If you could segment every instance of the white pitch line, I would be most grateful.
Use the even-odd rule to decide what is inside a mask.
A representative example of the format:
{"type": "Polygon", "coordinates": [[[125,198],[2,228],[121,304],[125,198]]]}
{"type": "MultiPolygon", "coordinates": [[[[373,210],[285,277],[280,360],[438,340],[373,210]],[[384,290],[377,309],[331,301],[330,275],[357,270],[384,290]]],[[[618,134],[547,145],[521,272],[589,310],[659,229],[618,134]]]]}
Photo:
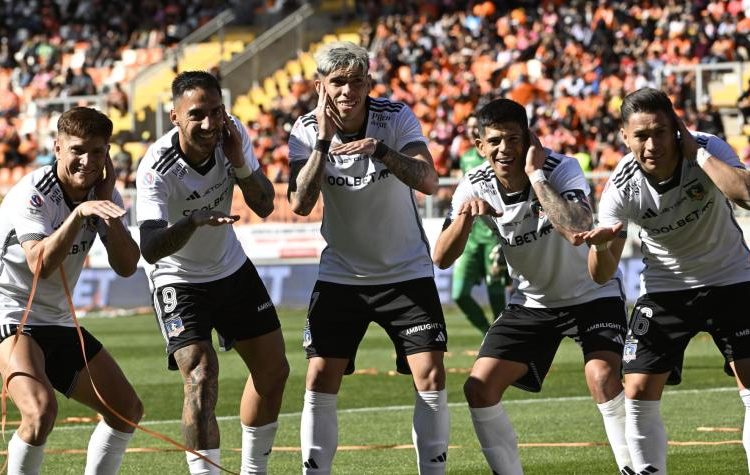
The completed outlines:
{"type": "MultiPolygon", "coordinates": [[[[503,401],[503,405],[521,405],[541,403],[553,403],[587,401],[591,401],[591,396],[571,396],[567,397],[531,398],[524,399],[508,400],[503,401]]],[[[738,391],[737,387],[719,387],[714,388],[679,390],[666,391],[662,394],[666,397],[688,395],[702,393],[718,393],[738,391]]],[[[396,411],[413,410],[414,405],[400,405],[396,406],[387,406],[341,409],[336,412],[339,414],[362,413],[380,411],[396,411]]],[[[54,432],[76,430],[89,430],[96,424],[77,424],[75,425],[64,425],[55,427],[54,432]]],[[[170,420],[149,420],[143,421],[139,424],[143,426],[166,425],[181,424],[181,419],[172,419],[170,420]]],[[[302,412],[280,413],[278,418],[292,418],[301,416],[302,412]]],[[[218,416],[216,421],[228,421],[240,419],[238,415],[230,416],[218,416]]],[[[467,407],[465,402],[448,403],[448,407],[467,407]]]]}

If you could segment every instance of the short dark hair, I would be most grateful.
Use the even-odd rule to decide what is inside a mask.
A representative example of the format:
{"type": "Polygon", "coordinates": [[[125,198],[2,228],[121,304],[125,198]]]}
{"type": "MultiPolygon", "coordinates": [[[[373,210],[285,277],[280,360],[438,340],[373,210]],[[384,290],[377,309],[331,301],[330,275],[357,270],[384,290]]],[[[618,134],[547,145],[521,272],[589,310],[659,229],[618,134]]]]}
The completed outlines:
{"type": "Polygon", "coordinates": [[[113,128],[113,123],[105,114],[93,108],[77,106],[65,111],[58,120],[57,125],[57,131],[58,135],[65,135],[83,138],[97,137],[101,137],[109,140],[112,134],[113,128]]]}
{"type": "Polygon", "coordinates": [[[677,129],[676,118],[672,103],[666,93],[660,90],[648,87],[644,87],[633,92],[625,96],[621,105],[621,116],[623,124],[627,124],[630,116],[636,113],[649,113],[654,114],[660,112],[664,112],[670,119],[673,123],[672,125],[677,129]]]}
{"type": "Polygon", "coordinates": [[[529,131],[528,118],[525,108],[515,101],[505,98],[499,98],[489,102],[485,105],[475,114],[478,121],[479,134],[484,136],[485,128],[509,122],[519,124],[527,140],[529,131]]]}
{"type": "Polygon", "coordinates": [[[183,95],[186,91],[195,89],[214,90],[221,96],[221,88],[219,83],[215,76],[205,71],[184,71],[176,76],[172,83],[172,100],[174,101],[183,95]]]}

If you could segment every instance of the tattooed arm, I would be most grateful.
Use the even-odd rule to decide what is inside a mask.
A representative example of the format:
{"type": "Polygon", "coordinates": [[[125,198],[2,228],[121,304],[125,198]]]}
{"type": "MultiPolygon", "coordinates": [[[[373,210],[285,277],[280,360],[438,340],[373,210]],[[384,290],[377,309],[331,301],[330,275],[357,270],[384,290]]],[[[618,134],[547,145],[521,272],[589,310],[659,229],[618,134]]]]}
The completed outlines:
{"type": "Polygon", "coordinates": [[[538,181],[533,186],[535,193],[545,213],[555,228],[559,232],[569,241],[574,244],[579,244],[575,238],[576,234],[590,230],[593,223],[592,211],[585,196],[581,190],[565,192],[563,197],[552,187],[548,181],[538,181]]]}
{"type": "Polygon", "coordinates": [[[275,191],[273,185],[263,172],[261,168],[258,168],[249,176],[245,178],[237,178],[237,183],[241,190],[246,203],[259,217],[264,218],[271,214],[274,208],[274,201],[275,191]]]}
{"type": "Polygon", "coordinates": [[[590,230],[593,223],[593,218],[591,208],[583,191],[578,189],[564,190],[562,194],[551,185],[544,174],[543,168],[546,158],[546,154],[539,140],[534,134],[530,134],[530,146],[527,153],[525,169],[537,197],[545,213],[555,228],[559,232],[570,242],[575,245],[581,244],[580,233],[590,230]]]}
{"type": "Polygon", "coordinates": [[[299,215],[306,216],[310,214],[318,199],[321,189],[325,167],[325,156],[321,151],[313,150],[308,160],[291,162],[290,167],[290,179],[288,192],[288,196],[293,212],[299,215]]]}

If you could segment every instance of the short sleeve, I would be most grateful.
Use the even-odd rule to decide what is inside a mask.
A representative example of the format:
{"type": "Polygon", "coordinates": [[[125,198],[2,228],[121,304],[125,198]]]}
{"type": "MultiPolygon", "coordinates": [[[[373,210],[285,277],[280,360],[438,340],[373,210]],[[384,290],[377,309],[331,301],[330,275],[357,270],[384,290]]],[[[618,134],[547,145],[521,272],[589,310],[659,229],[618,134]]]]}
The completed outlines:
{"type": "Polygon", "coordinates": [[[585,197],[589,195],[590,189],[584,174],[577,160],[572,158],[566,157],[553,171],[550,176],[550,183],[554,189],[558,191],[563,197],[567,193],[578,191],[582,191],[585,197]]]}
{"type": "Polygon", "coordinates": [[[453,222],[458,216],[458,212],[461,208],[463,204],[475,198],[476,196],[468,176],[464,176],[459,183],[453,195],[451,202],[451,208],[447,217],[446,216],[446,221],[453,222]]]}
{"type": "Polygon", "coordinates": [[[136,188],[137,188],[136,215],[137,221],[139,225],[146,221],[155,220],[169,222],[167,199],[169,192],[167,188],[167,184],[156,171],[148,167],[139,167],[137,175],[136,188]]]}
{"type": "Polygon", "coordinates": [[[11,213],[11,218],[19,243],[27,241],[37,241],[49,236],[54,232],[52,220],[53,220],[53,204],[51,200],[40,193],[34,187],[21,192],[13,197],[14,201],[13,206],[15,212],[11,213]]]}
{"type": "Polygon", "coordinates": [[[292,129],[288,143],[289,155],[289,162],[308,160],[312,151],[313,145],[305,126],[302,121],[302,116],[296,120],[296,121],[292,129]]]}
{"type": "Polygon", "coordinates": [[[230,120],[232,120],[239,131],[242,141],[243,156],[249,168],[254,171],[260,168],[260,164],[256,156],[255,156],[250,138],[245,128],[236,117],[230,115],[230,120]]]}
{"type": "Polygon", "coordinates": [[[395,139],[395,143],[392,148],[400,152],[407,146],[416,143],[428,144],[428,140],[423,135],[421,125],[411,109],[405,105],[400,112],[396,129],[395,139]]]}
{"type": "Polygon", "coordinates": [[[603,227],[612,227],[619,223],[623,223],[623,231],[627,230],[628,226],[628,219],[623,196],[610,178],[606,184],[599,203],[598,214],[598,226],[603,227]]]}

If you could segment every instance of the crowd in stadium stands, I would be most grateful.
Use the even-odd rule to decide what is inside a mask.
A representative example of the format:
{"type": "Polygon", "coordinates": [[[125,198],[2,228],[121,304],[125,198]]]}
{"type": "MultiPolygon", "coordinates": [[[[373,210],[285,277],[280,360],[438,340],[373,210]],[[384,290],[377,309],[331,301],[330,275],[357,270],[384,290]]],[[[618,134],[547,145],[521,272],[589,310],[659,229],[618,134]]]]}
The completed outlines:
{"type": "Polygon", "coordinates": [[[127,0],[7,0],[0,3],[0,165],[8,166],[41,163],[49,160],[50,139],[40,148],[30,122],[24,123],[24,115],[34,115],[34,100],[83,95],[107,94],[106,105],[123,113],[127,112],[128,98],[119,82],[131,78],[132,74],[115,73],[112,66],[123,57],[124,52],[137,52],[149,62],[163,57],[163,50],[176,42],[229,6],[227,1],[211,0],[172,0],[168,1],[146,0],[135,1],[127,0]]]}
{"type": "MultiPolygon", "coordinates": [[[[625,150],[619,139],[619,106],[625,93],[650,84],[666,90],[690,127],[724,136],[720,112],[706,100],[696,101],[694,73],[660,75],[666,66],[750,60],[750,0],[698,0],[691,2],[669,0],[500,2],[496,1],[369,1],[356,2],[362,42],[371,52],[375,96],[388,96],[409,104],[422,122],[439,174],[447,176],[458,174],[458,157],[472,146],[462,127],[469,113],[492,97],[507,96],[526,106],[534,129],[547,147],[578,157],[585,171],[612,170],[625,150]]],[[[102,80],[86,73],[110,64],[125,47],[161,47],[179,39],[221,9],[225,2],[188,0],[158,1],[34,0],[0,3],[0,68],[12,73],[0,76],[0,160],[7,165],[50,159],[48,148],[19,126],[18,115],[31,100],[52,95],[100,93],[102,80]],[[60,59],[85,43],[84,61],[75,69],[60,59]]],[[[286,141],[295,118],[316,105],[311,82],[294,77],[290,96],[280,97],[252,123],[247,124],[257,155],[272,182],[281,183],[288,181],[286,141]]],[[[115,108],[126,110],[128,98],[121,88],[112,87],[106,101],[115,108]]],[[[750,146],[740,153],[750,163],[750,146]]]]}
{"type": "MultiPolygon", "coordinates": [[[[507,8],[507,2],[409,2],[358,2],[359,12],[365,20],[360,35],[373,56],[374,96],[388,96],[411,105],[423,124],[437,168],[442,176],[456,174],[459,155],[472,146],[464,132],[463,124],[471,111],[491,97],[507,96],[526,106],[534,129],[547,147],[578,157],[585,171],[612,170],[625,150],[619,139],[619,106],[625,93],[647,85],[656,86],[664,66],[750,60],[750,2],[735,1],[599,1],[545,1],[532,8],[507,8]]],[[[280,98],[274,109],[263,113],[260,121],[249,125],[257,138],[260,155],[271,171],[271,178],[280,182],[286,179],[284,146],[290,125],[300,112],[314,105],[310,85],[297,81],[292,98],[280,98]]],[[[706,101],[695,102],[695,75],[665,75],[663,84],[690,127],[723,136],[723,127],[719,111],[706,101]]]]}

